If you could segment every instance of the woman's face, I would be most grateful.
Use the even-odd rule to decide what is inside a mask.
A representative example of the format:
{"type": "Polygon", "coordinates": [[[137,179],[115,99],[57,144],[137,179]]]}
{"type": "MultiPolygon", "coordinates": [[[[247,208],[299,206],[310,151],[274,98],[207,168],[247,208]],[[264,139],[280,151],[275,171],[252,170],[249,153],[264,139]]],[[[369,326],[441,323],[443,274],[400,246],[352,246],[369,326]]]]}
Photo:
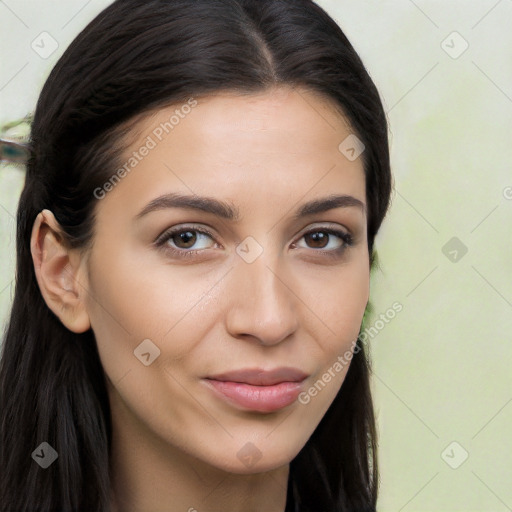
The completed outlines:
{"type": "Polygon", "coordinates": [[[87,309],[108,383],[115,429],[137,431],[162,451],[177,449],[211,465],[233,473],[256,473],[288,464],[306,443],[341,387],[362,320],[369,293],[369,259],[366,236],[365,183],[362,159],[345,150],[351,139],[339,146],[353,132],[331,104],[309,92],[279,88],[262,94],[246,96],[224,93],[162,110],[137,125],[138,138],[126,153],[126,166],[98,197],[94,243],[87,260],[87,309]]]}

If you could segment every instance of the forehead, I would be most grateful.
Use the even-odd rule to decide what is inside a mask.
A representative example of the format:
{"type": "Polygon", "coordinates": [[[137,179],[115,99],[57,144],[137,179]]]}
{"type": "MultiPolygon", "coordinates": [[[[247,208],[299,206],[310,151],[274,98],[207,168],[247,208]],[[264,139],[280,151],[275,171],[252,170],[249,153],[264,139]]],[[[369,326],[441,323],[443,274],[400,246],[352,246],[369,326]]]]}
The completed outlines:
{"type": "Polygon", "coordinates": [[[282,87],[255,94],[222,92],[163,108],[142,117],[134,126],[131,140],[122,158],[126,175],[108,196],[109,202],[122,197],[128,208],[144,203],[163,193],[176,191],[196,194],[221,196],[235,204],[246,202],[251,209],[274,206],[284,209],[283,199],[296,201],[304,196],[336,191],[353,195],[365,203],[365,183],[362,159],[350,161],[340,150],[339,145],[353,133],[348,122],[334,102],[314,92],[286,87],[282,87]]]}
{"type": "MultiPolygon", "coordinates": [[[[173,135],[183,135],[182,140],[193,131],[193,139],[189,142],[199,141],[207,147],[218,147],[219,143],[226,147],[230,137],[255,148],[258,142],[264,142],[266,151],[283,144],[283,150],[293,144],[299,152],[339,145],[339,137],[352,132],[347,120],[335,102],[316,92],[285,86],[281,86],[257,93],[239,93],[223,91],[207,96],[196,98],[197,105],[193,109],[187,108],[187,103],[177,104],[157,111],[140,122],[138,128],[142,135],[156,130],[157,139],[162,138],[163,145],[171,140],[168,123],[173,116],[171,131],[173,135]],[[181,115],[170,116],[174,112],[181,115]]],[[[246,151],[249,147],[245,146],[241,150],[246,151]]]]}

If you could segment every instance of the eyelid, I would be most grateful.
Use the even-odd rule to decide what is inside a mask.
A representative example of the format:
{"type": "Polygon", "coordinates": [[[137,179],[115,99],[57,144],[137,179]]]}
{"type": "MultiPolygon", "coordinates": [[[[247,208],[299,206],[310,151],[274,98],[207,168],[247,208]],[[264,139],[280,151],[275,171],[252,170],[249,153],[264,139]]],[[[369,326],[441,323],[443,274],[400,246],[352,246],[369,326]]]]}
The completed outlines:
{"type": "Polygon", "coordinates": [[[211,232],[206,228],[202,225],[189,224],[183,223],[185,224],[178,224],[167,228],[156,238],[155,243],[162,239],[171,233],[180,232],[188,230],[193,231],[203,232],[206,234],[213,236],[211,232]]]}
{"type": "Polygon", "coordinates": [[[353,236],[351,230],[345,226],[341,224],[330,222],[316,222],[309,226],[303,230],[300,236],[304,236],[304,235],[316,230],[319,231],[338,231],[350,236],[353,236]]]}

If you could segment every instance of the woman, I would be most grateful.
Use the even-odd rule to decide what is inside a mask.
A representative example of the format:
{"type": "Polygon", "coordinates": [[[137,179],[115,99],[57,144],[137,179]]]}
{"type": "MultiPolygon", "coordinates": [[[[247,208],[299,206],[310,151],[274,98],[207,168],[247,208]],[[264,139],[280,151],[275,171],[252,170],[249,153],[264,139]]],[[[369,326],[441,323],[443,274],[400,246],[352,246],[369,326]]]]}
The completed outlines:
{"type": "Polygon", "coordinates": [[[358,335],[368,303],[374,239],[388,208],[391,186],[386,119],[377,90],[352,46],[332,19],[311,0],[117,0],[80,33],[54,67],[41,93],[33,120],[25,186],[19,202],[16,289],[0,365],[1,454],[0,503],[4,511],[264,511],[375,511],[378,481],[375,426],[365,351],[358,335]]]}

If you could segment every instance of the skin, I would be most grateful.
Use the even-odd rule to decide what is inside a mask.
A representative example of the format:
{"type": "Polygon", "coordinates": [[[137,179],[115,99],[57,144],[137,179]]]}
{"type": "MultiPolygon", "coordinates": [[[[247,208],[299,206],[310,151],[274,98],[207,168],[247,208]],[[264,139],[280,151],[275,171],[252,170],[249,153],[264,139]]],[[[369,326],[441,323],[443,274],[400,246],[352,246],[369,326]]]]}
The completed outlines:
{"type": "MultiPolygon", "coordinates": [[[[365,179],[361,157],[350,162],[337,147],[352,131],[344,117],[324,98],[309,91],[278,87],[259,94],[243,95],[225,92],[197,99],[198,104],[139,164],[97,203],[94,243],[90,252],[69,249],[51,212],[44,209],[34,223],[31,244],[37,279],[46,303],[69,330],[80,333],[92,327],[107,378],[113,425],[112,470],[112,507],[116,511],[281,512],[285,509],[289,463],[306,443],[341,387],[348,364],[305,405],[297,401],[277,412],[244,411],[215,396],[204,384],[202,377],[241,368],[293,366],[309,374],[302,387],[307,391],[352,345],[358,334],[369,293],[369,260],[364,207],[336,208],[294,221],[293,214],[305,202],[335,194],[347,194],[365,203],[365,179]],[[137,220],[133,219],[153,198],[171,192],[209,196],[227,202],[240,211],[240,220],[233,222],[205,212],[176,208],[154,211],[137,220]],[[197,241],[183,242],[176,235],[159,248],[153,242],[168,228],[192,225],[212,231],[213,238],[194,232],[197,241]],[[345,243],[334,234],[320,244],[304,234],[331,227],[352,234],[354,243],[334,258],[319,252],[323,249],[332,252],[345,243]],[[250,235],[264,250],[252,263],[247,263],[235,250],[250,235]],[[146,367],[133,352],[147,338],[159,348],[161,354],[146,367]],[[256,452],[254,445],[262,456],[248,467],[236,454],[243,448],[256,452]],[[171,251],[201,251],[188,259],[174,255],[171,251]]],[[[128,159],[160,123],[168,119],[179,105],[157,111],[137,124],[137,138],[125,152],[128,159]]]]}

